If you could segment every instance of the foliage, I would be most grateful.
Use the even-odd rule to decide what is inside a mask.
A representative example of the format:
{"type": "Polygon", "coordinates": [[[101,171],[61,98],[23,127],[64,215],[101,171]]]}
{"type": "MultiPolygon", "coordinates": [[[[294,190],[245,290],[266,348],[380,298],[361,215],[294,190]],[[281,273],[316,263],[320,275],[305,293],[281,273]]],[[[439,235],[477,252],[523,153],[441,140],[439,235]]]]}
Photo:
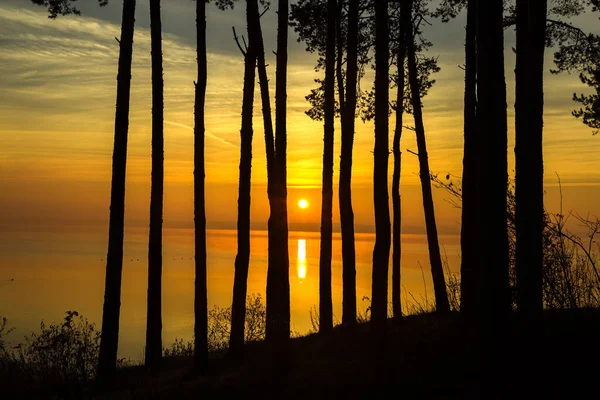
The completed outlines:
{"type": "MultiPolygon", "coordinates": [[[[427,19],[437,14],[428,8],[428,0],[415,0],[413,7],[413,28],[417,66],[417,77],[420,94],[421,99],[425,97],[436,82],[430,75],[440,72],[437,56],[428,56],[424,54],[433,44],[423,36],[422,25],[428,23],[427,19]]],[[[363,121],[369,121],[373,119],[375,110],[374,105],[374,85],[371,90],[362,92],[358,102],[358,107],[360,116],[363,121]]],[[[402,103],[403,111],[409,114],[413,113],[412,100],[412,95],[409,83],[409,75],[404,73],[403,92],[403,101],[402,103]]],[[[399,4],[395,4],[390,11],[390,32],[400,32],[400,9],[399,4]]],[[[390,41],[390,55],[391,65],[397,66],[399,50],[399,36],[390,41]]],[[[397,70],[390,73],[390,81],[393,89],[400,87],[399,76],[397,70]]],[[[397,110],[398,105],[395,99],[390,102],[390,112],[397,110]]],[[[407,60],[405,59],[404,69],[407,69],[407,60]]]]}
{"type": "MultiPolygon", "coordinates": [[[[47,8],[48,12],[48,18],[53,19],[57,18],[57,16],[76,15],[78,16],[82,14],[79,9],[75,6],[76,0],[30,0],[35,4],[47,8]]],[[[97,0],[100,7],[108,5],[108,0],[97,0]]]]}
{"type": "Polygon", "coordinates": [[[582,94],[578,96],[575,92],[572,99],[584,106],[578,110],[574,110],[571,114],[577,118],[581,118],[584,124],[595,130],[593,132],[594,135],[600,133],[600,65],[595,68],[591,68],[579,75],[582,82],[595,89],[596,93],[595,94],[587,95],[582,94]]]}
{"type": "MultiPolygon", "coordinates": [[[[307,52],[318,54],[315,71],[322,71],[325,67],[327,0],[300,0],[296,3],[291,5],[290,14],[290,25],[298,35],[298,42],[305,42],[307,52]]],[[[372,0],[359,0],[358,53],[358,66],[359,94],[360,92],[360,79],[365,75],[365,67],[371,60],[370,51],[373,45],[372,25],[374,20],[369,12],[372,7],[372,0]]],[[[324,105],[324,83],[322,79],[315,79],[316,86],[305,98],[311,106],[305,113],[313,120],[322,120],[324,105]]],[[[336,63],[341,66],[346,64],[347,20],[348,2],[340,0],[338,17],[341,30],[336,38],[336,49],[340,45],[339,40],[343,45],[341,54],[336,54],[336,63]]],[[[340,103],[339,82],[335,86],[336,95],[335,108],[335,116],[340,117],[340,103]]],[[[341,81],[345,81],[345,72],[342,67],[341,81]]],[[[336,75],[336,79],[341,78],[336,75]]]]}

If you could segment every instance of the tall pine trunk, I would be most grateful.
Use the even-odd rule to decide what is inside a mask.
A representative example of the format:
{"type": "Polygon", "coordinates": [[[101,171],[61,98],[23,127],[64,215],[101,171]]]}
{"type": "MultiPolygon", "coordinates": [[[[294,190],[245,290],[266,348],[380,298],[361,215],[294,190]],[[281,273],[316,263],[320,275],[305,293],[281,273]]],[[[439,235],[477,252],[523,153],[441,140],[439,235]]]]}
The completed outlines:
{"type": "Polygon", "coordinates": [[[277,244],[274,253],[279,277],[277,281],[278,299],[278,313],[280,322],[277,327],[278,337],[285,341],[290,335],[290,307],[288,229],[287,196],[287,114],[286,110],[287,100],[287,53],[288,31],[288,19],[289,7],[288,0],[279,0],[278,15],[278,25],[277,36],[275,106],[276,125],[275,140],[275,171],[276,187],[275,216],[277,244]]]}
{"type": "Polygon", "coordinates": [[[373,254],[371,324],[376,345],[381,344],[386,333],[387,319],[388,277],[391,236],[388,188],[389,126],[388,118],[389,84],[388,58],[389,37],[387,1],[381,0],[375,0],[375,36],[376,40],[375,49],[375,134],[374,157],[374,178],[373,182],[376,236],[373,254]]]}
{"type": "Polygon", "coordinates": [[[345,106],[346,98],[344,86],[343,64],[344,62],[344,43],[342,27],[342,12],[344,5],[344,0],[336,0],[335,27],[335,73],[338,91],[338,95],[341,119],[343,116],[345,106]]]}
{"type": "Polygon", "coordinates": [[[400,187],[401,165],[401,155],[400,144],[403,127],[403,120],[404,106],[403,108],[405,72],[404,67],[406,55],[406,43],[407,23],[411,22],[403,17],[408,11],[405,6],[401,4],[400,9],[400,28],[398,34],[397,73],[396,121],[393,142],[393,151],[394,161],[392,183],[393,228],[392,239],[392,306],[394,319],[398,320],[402,316],[401,293],[401,198],[400,187]]]}
{"type": "Polygon", "coordinates": [[[348,18],[347,57],[346,80],[346,99],[341,117],[341,144],[339,190],[339,200],[342,246],[342,276],[343,286],[342,309],[342,325],[350,325],[356,323],[357,306],[356,301],[356,260],[355,247],[354,216],[352,204],[352,193],[351,189],[353,146],[355,126],[355,118],[357,98],[358,63],[358,1],[349,1],[348,18]]]}
{"type": "Polygon", "coordinates": [[[287,208],[284,212],[281,207],[287,207],[284,203],[278,207],[278,202],[282,197],[284,192],[278,184],[275,141],[271,111],[270,97],[266,67],[264,44],[257,0],[249,0],[248,3],[251,10],[251,27],[249,31],[249,36],[256,47],[256,52],[264,128],[267,166],[267,189],[270,208],[270,216],[268,222],[268,263],[266,297],[266,340],[282,341],[290,337],[289,278],[289,263],[287,255],[287,233],[283,236],[283,226],[287,226],[287,221],[282,221],[282,217],[287,219],[287,208]]]}
{"type": "Polygon", "coordinates": [[[161,17],[161,7],[160,0],[150,0],[151,59],[152,63],[152,165],[148,262],[147,326],[146,333],[145,364],[150,367],[156,366],[162,356],[162,304],[161,300],[162,290],[162,228],[164,180],[164,131],[163,126],[164,116],[162,52],[161,17]]]}
{"type": "Polygon", "coordinates": [[[547,10],[547,0],[536,0],[528,1],[518,0],[517,5],[517,49],[515,114],[516,126],[515,168],[516,172],[515,186],[516,208],[515,213],[516,243],[517,303],[519,312],[529,324],[540,320],[543,306],[542,298],[543,226],[544,215],[543,200],[543,156],[542,145],[544,100],[543,83],[546,16],[547,10]]]}
{"type": "Polygon", "coordinates": [[[237,254],[235,260],[235,266],[230,339],[230,352],[238,357],[243,351],[245,332],[245,322],[247,287],[250,252],[250,201],[252,150],[253,127],[252,123],[255,81],[256,59],[254,36],[250,32],[254,29],[255,19],[258,14],[258,5],[256,0],[248,0],[246,13],[249,39],[249,45],[244,57],[244,76],[242,110],[242,123],[240,133],[241,143],[240,154],[237,235],[237,254]]]}
{"type": "Polygon", "coordinates": [[[478,100],[477,121],[480,137],[477,141],[478,145],[477,175],[476,179],[478,191],[478,221],[476,234],[480,242],[479,262],[481,266],[479,287],[478,312],[488,323],[498,324],[511,309],[508,274],[507,194],[508,177],[507,170],[507,111],[504,66],[503,27],[502,23],[503,7],[503,0],[480,0],[477,4],[477,96],[478,100]]]}
{"type": "Polygon", "coordinates": [[[479,245],[476,232],[477,208],[478,208],[476,175],[477,165],[477,129],[476,125],[477,107],[476,81],[477,77],[476,64],[477,51],[476,46],[476,0],[467,0],[467,17],[465,51],[465,82],[464,105],[464,147],[462,185],[461,247],[461,313],[468,316],[472,316],[478,299],[478,272],[481,267],[478,258],[479,245]]]}
{"type": "Polygon", "coordinates": [[[207,81],[206,22],[206,2],[196,0],[197,65],[198,75],[195,87],[194,136],[194,211],[195,245],[194,326],[194,360],[197,368],[205,368],[208,356],[208,319],[207,286],[206,223],[205,198],[205,100],[207,81]]]}
{"type": "Polygon", "coordinates": [[[333,322],[331,276],[332,240],[332,211],[333,189],[333,164],[334,142],[334,107],[335,67],[336,39],[335,35],[336,29],[336,10],[337,6],[335,0],[327,0],[327,25],[324,109],[324,140],[322,188],[321,231],[320,250],[319,299],[319,332],[326,333],[332,330],[333,322]]]}
{"type": "Polygon", "coordinates": [[[507,189],[508,184],[507,161],[507,110],[504,68],[503,17],[503,0],[478,0],[477,5],[477,95],[478,102],[477,115],[478,138],[477,143],[477,171],[476,176],[478,204],[476,234],[478,238],[479,250],[478,298],[476,313],[480,337],[478,353],[480,364],[478,370],[483,375],[479,378],[483,393],[481,397],[486,398],[493,395],[499,398],[509,397],[503,390],[507,378],[506,362],[506,341],[511,305],[508,276],[507,189]]]}
{"type": "Polygon", "coordinates": [[[122,20],[117,81],[117,88],[114,145],[112,168],[112,177],[108,248],[105,284],[105,288],[100,345],[97,376],[100,381],[112,378],[116,370],[118,345],[123,255],[125,192],[127,148],[131,76],[132,53],[135,18],[135,0],[124,0],[122,20]]]}
{"type": "MultiPolygon", "coordinates": [[[[437,312],[449,312],[449,305],[440,251],[432,194],[430,174],[423,119],[416,57],[412,23],[407,20],[407,38],[406,42],[408,63],[409,83],[411,89],[413,110],[419,162],[420,170],[420,177],[428,243],[429,256],[435,296],[437,312]]],[[[412,0],[409,0],[410,8],[409,19],[412,14],[412,0]]]]}

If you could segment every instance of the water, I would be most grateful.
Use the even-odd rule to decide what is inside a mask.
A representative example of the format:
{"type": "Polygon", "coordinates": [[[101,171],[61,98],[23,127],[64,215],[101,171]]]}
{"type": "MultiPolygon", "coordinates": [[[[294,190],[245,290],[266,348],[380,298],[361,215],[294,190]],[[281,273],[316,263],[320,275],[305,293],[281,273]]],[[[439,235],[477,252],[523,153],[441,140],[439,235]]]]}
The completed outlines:
{"type": "MultiPolygon", "coordinates": [[[[39,330],[39,322],[60,322],[66,310],[76,310],[100,327],[104,285],[105,261],[107,244],[106,233],[98,230],[68,227],[68,232],[39,231],[33,232],[0,232],[0,316],[5,316],[16,330],[9,336],[10,343],[18,343],[26,333],[39,330]]],[[[193,231],[188,229],[164,229],[163,303],[163,344],[168,345],[178,338],[190,340],[193,334],[193,298],[194,270],[193,231]]],[[[139,360],[143,357],[145,330],[147,275],[147,229],[127,228],[124,256],[119,356],[139,360]]],[[[291,327],[297,333],[306,333],[311,327],[309,311],[313,306],[318,306],[319,234],[314,232],[290,232],[290,267],[291,327]]],[[[209,306],[226,307],[231,305],[236,241],[236,232],[227,230],[209,230],[207,236],[209,306]]],[[[424,235],[403,235],[402,267],[403,302],[409,291],[418,298],[427,295],[431,299],[432,288],[426,241],[424,235]]],[[[359,310],[364,310],[368,304],[362,297],[371,295],[371,269],[374,234],[356,234],[357,269],[357,296],[359,310]]],[[[247,292],[265,295],[267,264],[267,233],[263,231],[252,231],[250,269],[247,292]]],[[[342,283],[341,256],[341,242],[339,234],[333,235],[332,285],[334,316],[337,322],[341,319],[342,283]]],[[[440,236],[453,272],[458,268],[459,242],[456,236],[440,236]]]]}

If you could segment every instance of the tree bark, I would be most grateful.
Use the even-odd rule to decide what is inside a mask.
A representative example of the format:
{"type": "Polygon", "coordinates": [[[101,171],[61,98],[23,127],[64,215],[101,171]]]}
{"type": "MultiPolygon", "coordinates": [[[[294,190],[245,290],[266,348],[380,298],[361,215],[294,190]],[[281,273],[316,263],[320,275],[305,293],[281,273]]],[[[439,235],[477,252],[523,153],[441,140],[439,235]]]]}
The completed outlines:
{"type": "Polygon", "coordinates": [[[388,278],[390,247],[391,241],[388,187],[389,127],[388,117],[389,85],[388,56],[389,40],[387,1],[375,0],[375,34],[376,38],[375,51],[375,119],[374,172],[374,200],[376,237],[373,255],[372,288],[371,324],[375,342],[377,347],[386,333],[387,319],[388,278]]]}
{"type": "Polygon", "coordinates": [[[162,247],[163,202],[164,182],[164,125],[163,75],[162,60],[161,7],[160,0],[150,0],[151,57],[152,61],[152,165],[148,262],[148,286],[145,364],[149,367],[155,367],[162,357],[162,247]]]}
{"type": "Polygon", "coordinates": [[[102,381],[113,377],[116,371],[118,344],[123,256],[125,189],[127,149],[131,76],[132,52],[135,18],[135,0],[124,0],[123,8],[117,81],[117,88],[114,145],[112,168],[111,202],[110,206],[108,250],[105,283],[105,288],[99,357],[97,380],[102,381]]]}
{"type": "Polygon", "coordinates": [[[515,187],[516,207],[515,212],[516,246],[517,300],[518,311],[528,323],[540,322],[543,307],[542,296],[542,276],[543,246],[542,241],[544,217],[543,194],[543,152],[542,145],[544,100],[543,81],[547,0],[524,1],[520,0],[517,3],[517,49],[515,114],[516,128],[515,166],[516,172],[515,187]]]}
{"type": "Polygon", "coordinates": [[[247,19],[249,42],[244,61],[244,77],[242,111],[242,124],[240,132],[241,141],[238,210],[237,235],[238,240],[235,267],[232,312],[232,323],[230,335],[230,353],[238,357],[243,352],[244,340],[247,286],[250,252],[250,202],[253,124],[252,123],[254,95],[256,62],[256,47],[255,36],[251,34],[258,15],[258,5],[256,0],[247,0],[247,19]]]}
{"type": "Polygon", "coordinates": [[[479,314],[491,323],[497,323],[511,311],[511,305],[508,280],[508,261],[507,206],[507,113],[502,20],[503,8],[503,0],[479,0],[477,4],[477,70],[478,126],[482,138],[478,142],[478,162],[477,171],[478,197],[479,201],[477,235],[481,243],[479,264],[481,265],[480,284],[479,314]]]}
{"type": "Polygon", "coordinates": [[[397,76],[396,118],[393,145],[394,167],[393,166],[392,189],[393,223],[392,244],[393,242],[392,262],[392,306],[394,319],[399,320],[402,316],[401,291],[401,198],[400,187],[401,165],[401,155],[400,144],[403,128],[403,120],[404,106],[403,108],[405,72],[404,67],[406,56],[406,43],[407,23],[411,22],[403,17],[406,14],[410,15],[405,5],[401,4],[400,11],[400,28],[398,33],[397,76]]]}
{"type": "Polygon", "coordinates": [[[287,115],[286,111],[287,93],[287,59],[288,19],[289,7],[288,0],[279,0],[276,66],[276,111],[275,162],[274,174],[275,182],[275,200],[273,205],[272,222],[274,233],[275,243],[272,256],[274,261],[271,265],[277,271],[276,278],[273,282],[277,293],[277,317],[270,322],[276,323],[274,330],[278,339],[287,340],[290,335],[290,309],[289,274],[288,229],[287,196],[287,115]]]}
{"type": "Polygon", "coordinates": [[[331,275],[332,241],[332,211],[333,189],[333,164],[334,142],[334,101],[336,45],[336,21],[337,5],[335,0],[327,0],[327,29],[324,107],[324,147],[323,158],[322,191],[321,226],[319,290],[320,295],[319,312],[319,333],[326,333],[332,331],[333,323],[331,275]]]}
{"type": "MultiPolygon", "coordinates": [[[[407,46],[408,69],[409,73],[409,84],[411,88],[413,111],[420,169],[420,177],[426,226],[430,262],[433,281],[437,312],[449,312],[449,305],[440,252],[432,192],[427,150],[420,95],[420,91],[413,33],[412,22],[407,27],[408,34],[406,42],[407,46]]],[[[411,12],[408,16],[412,15],[412,0],[409,0],[410,8],[411,12]]]]}
{"type": "Polygon", "coordinates": [[[348,20],[346,87],[346,99],[341,117],[341,144],[339,190],[340,223],[341,225],[343,274],[342,325],[351,325],[356,323],[356,264],[355,245],[354,216],[352,204],[352,192],[351,188],[353,147],[355,128],[355,119],[357,98],[358,62],[358,1],[351,0],[349,3],[348,20]]]}
{"type": "Polygon", "coordinates": [[[477,77],[476,62],[477,51],[476,46],[476,25],[477,21],[476,8],[476,0],[468,0],[467,7],[467,18],[465,52],[465,83],[464,106],[464,147],[462,185],[461,247],[461,313],[468,316],[472,316],[478,297],[478,272],[481,267],[478,263],[478,251],[480,247],[475,229],[476,225],[478,204],[476,176],[477,164],[477,129],[476,124],[477,106],[476,81],[477,77]]]}
{"type": "Polygon", "coordinates": [[[197,0],[196,6],[197,63],[198,67],[198,75],[195,87],[194,166],[194,217],[195,239],[195,274],[194,297],[194,361],[197,368],[202,369],[206,367],[208,355],[208,305],[207,301],[206,228],[205,195],[205,101],[207,81],[206,18],[206,2],[197,0]]]}

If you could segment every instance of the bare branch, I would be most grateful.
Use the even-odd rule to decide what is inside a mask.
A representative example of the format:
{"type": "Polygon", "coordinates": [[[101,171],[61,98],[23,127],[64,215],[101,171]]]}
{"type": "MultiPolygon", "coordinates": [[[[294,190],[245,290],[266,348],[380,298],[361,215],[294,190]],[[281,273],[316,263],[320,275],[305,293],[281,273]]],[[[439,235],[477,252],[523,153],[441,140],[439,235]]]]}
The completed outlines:
{"type": "MultiPolygon", "coordinates": [[[[244,50],[240,44],[239,39],[236,33],[235,27],[232,27],[234,39],[237,45],[237,46],[243,55],[246,56],[246,51],[244,51],[244,50]]],[[[244,43],[245,45],[245,42],[244,43]]]]}

